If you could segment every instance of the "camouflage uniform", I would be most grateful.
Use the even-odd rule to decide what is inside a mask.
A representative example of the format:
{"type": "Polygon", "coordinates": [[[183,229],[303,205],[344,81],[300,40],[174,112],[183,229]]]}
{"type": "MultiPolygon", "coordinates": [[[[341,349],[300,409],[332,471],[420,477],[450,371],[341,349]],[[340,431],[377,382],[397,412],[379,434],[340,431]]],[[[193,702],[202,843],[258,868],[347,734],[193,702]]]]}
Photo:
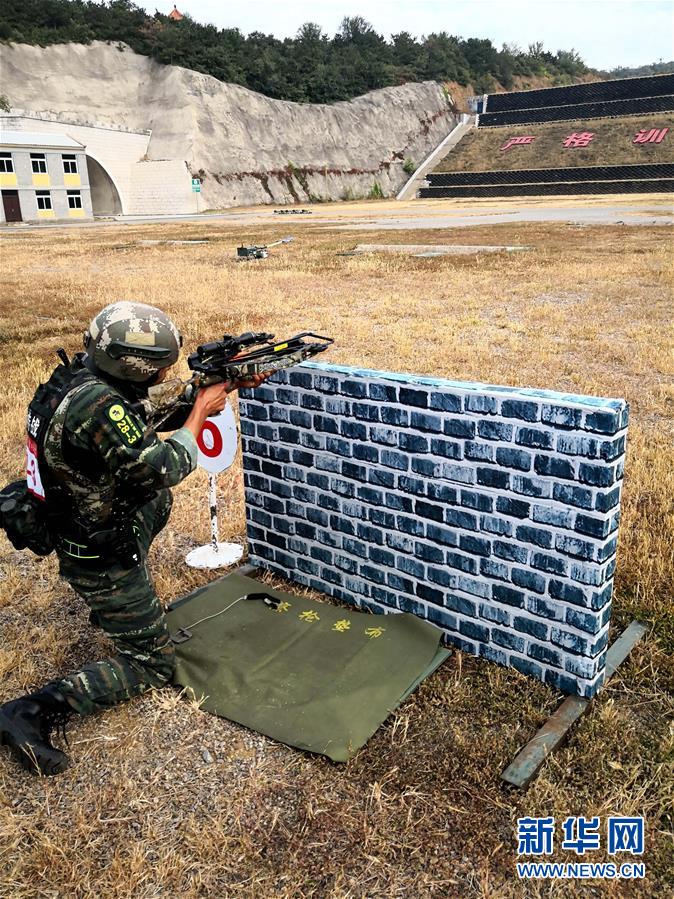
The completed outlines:
{"type": "Polygon", "coordinates": [[[197,444],[191,432],[182,427],[167,440],[160,440],[154,431],[147,429],[141,405],[130,402],[128,390],[97,378],[89,380],[70,391],[54,413],[45,441],[44,452],[51,483],[71,497],[71,513],[62,519],[56,541],[61,574],[90,606],[92,618],[112,640],[118,654],[106,660],[94,663],[52,685],[66,697],[70,706],[83,716],[108,707],[151,688],[164,685],[171,679],[174,668],[174,651],[147,566],[147,553],[152,540],[167,522],[172,504],[170,488],[185,478],[196,466],[197,444]],[[129,541],[137,555],[136,563],[128,556],[129,541]],[[126,552],[117,541],[125,534],[126,552]]]}

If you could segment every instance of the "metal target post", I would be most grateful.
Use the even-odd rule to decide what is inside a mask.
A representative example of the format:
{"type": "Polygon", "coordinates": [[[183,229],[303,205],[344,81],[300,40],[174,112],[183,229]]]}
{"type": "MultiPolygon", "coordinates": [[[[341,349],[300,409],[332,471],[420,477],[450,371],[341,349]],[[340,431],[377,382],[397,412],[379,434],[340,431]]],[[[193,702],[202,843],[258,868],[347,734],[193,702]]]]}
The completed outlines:
{"type": "Polygon", "coordinates": [[[231,407],[227,405],[224,410],[215,417],[207,419],[198,438],[198,464],[208,472],[208,498],[211,523],[211,543],[192,550],[186,557],[186,562],[190,567],[201,568],[216,568],[229,566],[239,561],[243,554],[243,548],[235,543],[220,542],[219,537],[217,502],[217,475],[232,465],[238,448],[238,436],[234,415],[231,407]]]}

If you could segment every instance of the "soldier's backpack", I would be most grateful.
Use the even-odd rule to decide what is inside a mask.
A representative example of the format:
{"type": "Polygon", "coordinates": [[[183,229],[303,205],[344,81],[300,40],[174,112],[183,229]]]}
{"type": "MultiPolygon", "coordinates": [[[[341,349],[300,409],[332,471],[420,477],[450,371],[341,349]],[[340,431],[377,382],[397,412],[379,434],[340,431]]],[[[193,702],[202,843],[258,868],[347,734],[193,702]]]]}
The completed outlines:
{"type": "Polygon", "coordinates": [[[78,358],[71,364],[64,350],[60,349],[58,353],[62,363],[54,371],[45,384],[40,384],[28,408],[26,431],[26,478],[11,483],[0,491],[0,526],[5,530],[10,541],[16,549],[28,549],[41,556],[47,555],[55,548],[50,521],[54,512],[53,487],[49,482],[48,468],[44,459],[44,442],[51,419],[61,402],[69,391],[94,375],[86,369],[78,358]]]}

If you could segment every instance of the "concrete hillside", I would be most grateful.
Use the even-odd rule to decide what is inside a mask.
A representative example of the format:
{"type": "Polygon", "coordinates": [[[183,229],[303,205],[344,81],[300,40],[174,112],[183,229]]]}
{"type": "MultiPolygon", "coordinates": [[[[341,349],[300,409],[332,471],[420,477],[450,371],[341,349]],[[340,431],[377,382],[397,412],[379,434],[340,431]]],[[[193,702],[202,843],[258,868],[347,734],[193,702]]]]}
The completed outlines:
{"type": "Polygon", "coordinates": [[[326,105],[308,105],[278,101],[184,68],[161,65],[122,46],[96,42],[89,45],[63,44],[46,47],[11,45],[2,47],[1,81],[14,112],[23,111],[78,124],[97,124],[134,130],[152,129],[147,158],[184,160],[193,174],[203,177],[203,208],[271,202],[305,202],[311,197],[336,199],[353,196],[366,196],[376,183],[385,195],[392,195],[405,183],[404,159],[411,159],[416,165],[450,132],[456,121],[445,91],[433,81],[378,90],[352,101],[326,105]]]}

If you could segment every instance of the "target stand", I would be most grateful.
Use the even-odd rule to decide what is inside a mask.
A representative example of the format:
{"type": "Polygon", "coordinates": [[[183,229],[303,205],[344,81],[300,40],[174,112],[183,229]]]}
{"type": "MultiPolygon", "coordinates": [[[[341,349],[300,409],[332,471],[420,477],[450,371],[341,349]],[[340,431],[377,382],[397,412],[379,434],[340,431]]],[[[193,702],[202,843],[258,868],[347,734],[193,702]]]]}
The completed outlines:
{"type": "Polygon", "coordinates": [[[231,406],[226,405],[222,412],[212,418],[207,419],[198,438],[198,464],[208,472],[209,484],[209,506],[211,522],[211,539],[210,543],[190,551],[186,557],[186,564],[191,567],[202,569],[213,569],[230,566],[239,561],[243,554],[243,549],[239,544],[228,542],[220,542],[219,537],[217,505],[217,475],[231,466],[235,458],[238,446],[238,438],[235,418],[231,406]]]}

